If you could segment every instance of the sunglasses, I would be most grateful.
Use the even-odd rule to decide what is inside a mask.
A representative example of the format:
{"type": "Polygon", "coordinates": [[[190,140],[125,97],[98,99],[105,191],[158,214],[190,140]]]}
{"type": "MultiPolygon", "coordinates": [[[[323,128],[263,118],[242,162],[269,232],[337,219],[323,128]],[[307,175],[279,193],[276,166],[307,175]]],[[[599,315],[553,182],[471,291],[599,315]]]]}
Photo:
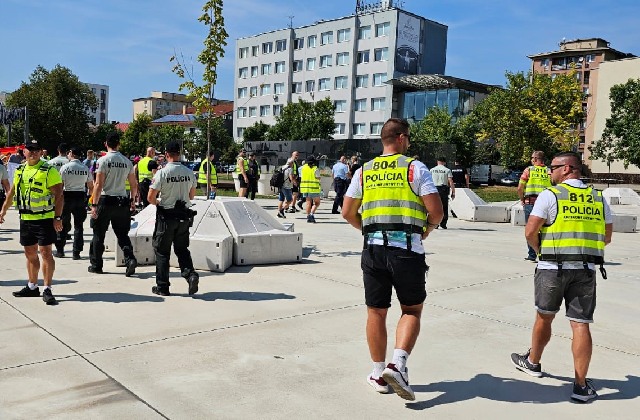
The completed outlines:
{"type": "Polygon", "coordinates": [[[551,172],[552,172],[561,167],[568,166],[573,170],[576,169],[574,166],[566,164],[561,164],[557,165],[549,165],[548,167],[548,171],[551,172]]]}

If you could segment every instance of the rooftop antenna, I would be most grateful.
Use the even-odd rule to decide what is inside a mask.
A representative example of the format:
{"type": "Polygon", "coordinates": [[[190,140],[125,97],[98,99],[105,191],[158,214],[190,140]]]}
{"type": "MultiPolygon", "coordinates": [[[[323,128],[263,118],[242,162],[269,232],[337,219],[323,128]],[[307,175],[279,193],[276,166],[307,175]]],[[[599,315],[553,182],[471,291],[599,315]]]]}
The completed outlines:
{"type": "Polygon", "coordinates": [[[288,17],[290,21],[289,25],[289,29],[293,28],[292,27],[292,23],[293,19],[295,16],[292,15],[288,16],[288,17]]]}

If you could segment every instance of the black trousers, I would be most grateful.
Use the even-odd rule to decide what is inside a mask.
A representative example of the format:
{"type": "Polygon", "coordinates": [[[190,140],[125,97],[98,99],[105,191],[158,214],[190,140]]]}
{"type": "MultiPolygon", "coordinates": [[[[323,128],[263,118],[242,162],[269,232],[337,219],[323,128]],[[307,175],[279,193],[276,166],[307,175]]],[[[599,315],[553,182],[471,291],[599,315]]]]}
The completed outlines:
{"type": "Polygon", "coordinates": [[[250,198],[253,201],[258,190],[258,180],[256,177],[252,176],[248,176],[247,192],[245,196],[246,198],[250,198]]]}
{"type": "Polygon", "coordinates": [[[334,187],[336,194],[333,204],[332,212],[337,212],[339,207],[341,208],[343,204],[343,200],[349,184],[348,180],[343,179],[339,178],[334,178],[334,187]]]}
{"type": "MultiPolygon", "coordinates": [[[[128,234],[130,227],[130,208],[128,204],[129,200],[125,198],[127,205],[109,204],[104,204],[104,198],[101,198],[97,208],[97,218],[92,220],[93,236],[89,252],[91,265],[95,268],[102,269],[103,265],[104,241],[110,223],[117,238],[118,245],[123,251],[125,258],[125,263],[135,258],[131,242],[128,234]]],[[[116,197],[107,197],[111,199],[116,197]]]]}
{"type": "Polygon", "coordinates": [[[440,226],[445,227],[447,226],[448,217],[449,213],[448,207],[450,187],[448,186],[436,186],[442,203],[443,211],[443,218],[441,222],[440,221],[440,226]]]}
{"type": "Polygon", "coordinates": [[[148,195],[151,182],[151,180],[147,179],[145,179],[139,182],[139,188],[140,200],[142,204],[143,208],[149,205],[148,199],[148,195]]]}
{"type": "Polygon", "coordinates": [[[67,241],[68,234],[71,229],[71,218],[73,217],[74,232],[73,249],[74,254],[82,251],[84,247],[83,228],[83,224],[87,217],[86,204],[86,193],[83,191],[69,191],[64,193],[64,206],[62,216],[62,231],[57,233],[57,239],[55,245],[57,251],[63,251],[67,241]]]}
{"type": "Polygon", "coordinates": [[[159,288],[164,289],[168,289],[170,285],[169,276],[169,263],[172,244],[177,257],[182,276],[187,278],[193,270],[193,264],[189,248],[189,220],[179,220],[161,215],[156,212],[156,221],[153,239],[153,243],[156,259],[156,283],[159,288]]]}

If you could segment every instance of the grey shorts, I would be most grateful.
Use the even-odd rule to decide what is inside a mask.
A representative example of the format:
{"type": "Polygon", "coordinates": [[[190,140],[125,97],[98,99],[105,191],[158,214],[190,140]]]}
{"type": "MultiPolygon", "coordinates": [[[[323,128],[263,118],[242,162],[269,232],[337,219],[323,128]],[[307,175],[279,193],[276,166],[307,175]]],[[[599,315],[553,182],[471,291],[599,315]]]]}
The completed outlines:
{"type": "Polygon", "coordinates": [[[538,312],[542,314],[556,314],[560,309],[563,299],[565,300],[566,317],[573,321],[587,323],[592,323],[596,304],[596,271],[580,269],[564,269],[560,278],[557,270],[537,270],[534,277],[535,289],[535,305],[538,312]]]}

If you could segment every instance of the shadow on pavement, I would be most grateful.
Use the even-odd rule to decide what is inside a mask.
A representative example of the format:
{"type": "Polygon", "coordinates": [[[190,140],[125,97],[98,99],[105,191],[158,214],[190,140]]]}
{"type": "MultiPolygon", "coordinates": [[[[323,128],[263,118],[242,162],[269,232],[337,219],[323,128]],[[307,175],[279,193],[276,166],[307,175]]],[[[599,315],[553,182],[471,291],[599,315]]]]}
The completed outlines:
{"type": "Polygon", "coordinates": [[[163,297],[147,295],[140,295],[125,293],[113,292],[115,293],[83,293],[72,295],[63,295],[55,294],[58,299],[62,298],[61,303],[74,301],[77,302],[96,302],[119,303],[144,302],[162,302],[165,300],[163,297]]]}
{"type": "MultiPolygon", "coordinates": [[[[0,286],[9,287],[20,287],[25,286],[27,283],[26,277],[24,280],[16,280],[4,281],[0,281],[0,286]]],[[[53,281],[53,285],[54,289],[58,285],[73,284],[78,282],[75,280],[56,280],[54,277],[53,281]]],[[[42,279],[39,279],[39,285],[42,286],[42,279]]]]}
{"type": "Polygon", "coordinates": [[[291,299],[295,299],[296,297],[288,294],[280,293],[253,292],[239,291],[233,291],[231,292],[211,292],[193,296],[193,299],[198,299],[207,301],[224,300],[251,301],[263,301],[272,300],[291,299]]]}

